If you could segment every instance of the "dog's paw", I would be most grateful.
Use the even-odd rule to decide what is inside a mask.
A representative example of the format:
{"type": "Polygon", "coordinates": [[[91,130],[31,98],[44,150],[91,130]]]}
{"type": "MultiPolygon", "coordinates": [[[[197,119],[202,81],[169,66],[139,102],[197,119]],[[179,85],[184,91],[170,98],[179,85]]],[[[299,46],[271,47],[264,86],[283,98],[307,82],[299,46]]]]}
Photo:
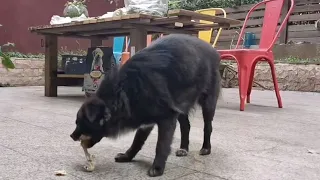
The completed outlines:
{"type": "Polygon", "coordinates": [[[188,151],[184,149],[180,149],[176,151],[176,156],[180,157],[187,156],[188,155],[188,151]]]}
{"type": "Polygon", "coordinates": [[[129,162],[133,159],[126,154],[126,153],[118,153],[116,157],[115,158],[115,162],[129,162]]]}
{"type": "Polygon", "coordinates": [[[209,155],[211,153],[211,149],[206,149],[204,148],[200,150],[199,155],[209,155]]]}
{"type": "Polygon", "coordinates": [[[154,177],[163,175],[164,169],[164,168],[153,166],[148,170],[148,174],[150,177],[154,177]]]}

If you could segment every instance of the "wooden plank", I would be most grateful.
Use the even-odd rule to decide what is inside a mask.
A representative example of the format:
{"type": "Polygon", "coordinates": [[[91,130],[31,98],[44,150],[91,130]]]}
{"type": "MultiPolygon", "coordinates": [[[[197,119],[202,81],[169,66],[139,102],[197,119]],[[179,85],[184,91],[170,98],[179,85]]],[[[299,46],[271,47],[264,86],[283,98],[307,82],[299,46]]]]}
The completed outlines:
{"type": "Polygon", "coordinates": [[[318,4],[319,2],[319,0],[295,0],[295,4],[296,6],[308,4],[318,4]]]}
{"type": "Polygon", "coordinates": [[[314,24],[308,24],[304,25],[289,25],[288,30],[289,32],[293,32],[306,31],[314,31],[315,29],[315,28],[314,24]]]}
{"type": "Polygon", "coordinates": [[[147,46],[147,29],[141,26],[136,26],[135,28],[131,29],[130,36],[130,53],[132,57],[136,52],[137,52],[141,50],[147,46]]]}
{"type": "Polygon", "coordinates": [[[57,48],[58,44],[58,40],[57,36],[52,35],[49,35],[45,36],[45,96],[50,97],[56,97],[57,95],[57,87],[58,83],[57,78],[57,68],[58,50],[57,48]]]}
{"type": "MultiPolygon", "coordinates": [[[[223,30],[221,31],[221,35],[225,35],[223,36],[237,34],[236,32],[237,30],[239,34],[241,30],[242,29],[231,29],[229,30],[223,30]]],[[[262,27],[257,27],[255,28],[247,28],[246,27],[245,32],[250,32],[254,33],[258,34],[256,33],[261,33],[262,29],[262,27]]]]}
{"type": "MultiPolygon", "coordinates": [[[[246,12],[250,10],[255,4],[250,4],[246,5],[243,5],[238,7],[230,8],[224,8],[227,13],[227,18],[228,16],[228,14],[233,13],[237,13],[246,12]]],[[[265,9],[265,5],[263,3],[262,5],[256,8],[256,10],[260,10],[265,9]]],[[[220,13],[216,14],[218,15],[222,14],[220,13]]]]}
{"type": "Polygon", "coordinates": [[[289,38],[288,41],[303,42],[308,42],[316,44],[320,42],[320,37],[312,37],[308,38],[289,38]]]}
{"type": "MultiPolygon", "coordinates": [[[[263,19],[256,19],[252,20],[248,20],[246,26],[246,27],[251,26],[262,26],[263,22],[263,19]]],[[[240,25],[234,25],[230,26],[233,28],[236,27],[240,27],[240,28],[244,25],[242,24],[240,25]]],[[[279,21],[280,23],[280,20],[279,21]]]]}
{"type": "MultiPolygon", "coordinates": [[[[308,4],[302,3],[304,4],[300,4],[300,6],[296,6],[296,3],[292,13],[292,14],[306,12],[312,12],[319,11],[320,9],[320,4],[308,4]]],[[[236,8],[231,8],[233,10],[229,11],[227,10],[230,9],[230,8],[225,8],[225,9],[227,12],[227,17],[230,18],[234,19],[241,20],[245,19],[249,9],[245,11],[244,12],[242,7],[241,5],[238,11],[236,8]]],[[[256,10],[252,13],[250,17],[254,18],[259,17],[263,17],[264,15],[264,7],[266,6],[263,6],[263,8],[261,7],[256,10]]],[[[223,16],[223,14],[222,13],[218,13],[215,15],[219,16],[223,16]]],[[[246,7],[245,9],[247,9],[246,7]]]]}
{"type": "Polygon", "coordinates": [[[219,23],[224,23],[232,25],[236,24],[240,24],[241,22],[241,21],[228,18],[218,17],[220,16],[214,16],[203,14],[198,13],[193,11],[179,9],[177,10],[170,10],[168,13],[169,16],[185,16],[192,17],[192,19],[197,20],[204,20],[219,23]]]}
{"type": "MultiPolygon", "coordinates": [[[[307,32],[314,31],[316,30],[314,24],[309,24],[307,25],[289,25],[288,28],[288,33],[295,32],[306,32],[307,35],[307,32]]],[[[232,37],[233,35],[237,35],[236,31],[238,31],[239,34],[241,30],[239,29],[232,29],[230,30],[222,30],[220,36],[221,37],[225,36],[229,36],[232,37]]],[[[258,27],[254,28],[247,28],[246,27],[245,32],[252,32],[256,34],[257,35],[261,33],[262,29],[261,27],[258,27]]],[[[277,29],[278,31],[278,28],[281,26],[278,26],[277,29]]]]}
{"type": "Polygon", "coordinates": [[[173,28],[164,27],[152,26],[144,26],[148,31],[152,31],[158,33],[169,33],[167,34],[176,33],[189,34],[193,34],[198,33],[198,30],[194,31],[192,30],[186,30],[184,27],[180,28],[179,27],[173,28]]]}
{"type": "Polygon", "coordinates": [[[304,14],[300,15],[296,14],[298,15],[291,15],[289,19],[289,22],[293,22],[304,21],[309,21],[318,20],[320,18],[320,14],[304,14]]]}
{"type": "Polygon", "coordinates": [[[296,6],[294,7],[293,12],[294,13],[310,12],[320,11],[320,4],[305,4],[307,5],[296,6]]]}
{"type": "Polygon", "coordinates": [[[120,16],[116,16],[105,18],[101,18],[96,21],[99,22],[107,22],[114,21],[125,20],[140,19],[151,19],[155,17],[155,16],[148,15],[144,14],[140,14],[136,13],[137,14],[131,14],[120,16]]]}
{"type": "MultiPolygon", "coordinates": [[[[233,36],[231,35],[229,36],[220,36],[218,42],[230,42],[230,44],[233,38],[233,36]]],[[[261,35],[259,34],[257,34],[255,35],[257,40],[259,40],[261,37],[261,35]]],[[[235,35],[234,42],[235,43],[236,43],[238,39],[238,34],[236,37],[235,35]]]]}
{"type": "Polygon", "coordinates": [[[289,32],[288,35],[289,38],[311,38],[320,37],[320,31],[315,30],[313,31],[309,31],[293,32],[289,32]]]}
{"type": "MultiPolygon", "coordinates": [[[[218,49],[230,49],[230,42],[220,42],[218,41],[215,48],[218,49]]],[[[213,44],[213,41],[212,42],[213,44]]]]}
{"type": "Polygon", "coordinates": [[[58,74],[57,77],[60,78],[70,78],[79,79],[83,79],[84,77],[84,75],[69,74],[58,74]]]}
{"type": "MultiPolygon", "coordinates": [[[[82,23],[77,23],[74,22],[70,23],[55,25],[43,25],[31,27],[28,28],[30,32],[31,31],[39,31],[45,29],[56,29],[70,27],[74,29],[79,27],[83,27],[85,25],[82,23]]],[[[130,15],[130,18],[124,19],[118,19],[121,20],[123,22],[147,22],[145,21],[146,19],[148,23],[152,17],[153,16],[149,16],[141,14],[132,14],[134,15],[130,15]],[[149,21],[148,20],[149,18],[149,21]]],[[[85,24],[86,26],[97,25],[105,24],[102,22],[118,22],[118,20],[117,19],[112,17],[113,18],[109,18],[99,19],[96,21],[92,23],[85,24]]]]}
{"type": "Polygon", "coordinates": [[[176,16],[172,16],[170,17],[165,17],[152,19],[150,23],[152,25],[158,25],[162,26],[162,25],[166,26],[174,24],[177,22],[179,23],[183,23],[184,25],[188,25],[193,24],[195,23],[191,21],[191,17],[187,17],[179,16],[181,17],[176,16]]]}
{"type": "Polygon", "coordinates": [[[179,21],[179,17],[177,16],[173,16],[173,17],[157,18],[151,20],[150,24],[154,25],[158,25],[171,24],[176,22],[179,21]]]}
{"type": "MultiPolygon", "coordinates": [[[[248,12],[243,12],[245,13],[229,14],[228,13],[227,17],[232,19],[241,20],[241,21],[245,19],[247,15],[248,12]]],[[[259,11],[256,11],[252,12],[252,15],[251,13],[250,18],[255,18],[264,17],[265,11],[263,10],[259,11]]]]}
{"type": "Polygon", "coordinates": [[[279,37],[280,43],[284,43],[284,45],[287,41],[288,35],[288,21],[290,18],[290,16],[288,20],[284,22],[285,17],[288,15],[289,8],[291,3],[290,4],[290,0],[284,0],[284,2],[283,7],[281,12],[281,16],[280,18],[282,23],[286,23],[283,28],[281,33],[280,34],[280,39],[279,37]]]}
{"type": "Polygon", "coordinates": [[[182,29],[186,30],[201,31],[205,30],[209,30],[213,28],[217,28],[222,27],[218,24],[217,23],[213,24],[200,24],[189,26],[182,29]]]}
{"type": "MultiPolygon", "coordinates": [[[[310,30],[314,30],[314,25],[310,25],[312,24],[308,25],[289,25],[288,31],[299,31],[310,30]]],[[[247,24],[252,25],[261,25],[260,27],[247,27],[245,28],[245,32],[261,33],[262,30],[262,24],[260,24],[258,23],[263,21],[256,21],[252,22],[248,21],[249,23],[247,24]]],[[[238,31],[240,33],[241,30],[241,26],[237,26],[240,27],[239,29],[224,29],[221,31],[221,35],[225,35],[237,33],[235,32],[238,31]]],[[[280,26],[280,23],[279,22],[277,29],[276,29],[277,31],[280,26]]]]}
{"type": "Polygon", "coordinates": [[[83,35],[77,35],[73,33],[58,33],[54,34],[50,33],[37,33],[38,35],[42,35],[44,36],[49,35],[64,36],[62,37],[77,38],[87,39],[96,38],[107,39],[107,37],[98,35],[87,36],[83,35]]]}
{"type": "Polygon", "coordinates": [[[123,28],[125,27],[123,26],[119,28],[106,29],[100,30],[87,31],[83,31],[75,32],[75,34],[88,36],[97,35],[105,35],[105,36],[113,34],[127,34],[131,31],[127,28],[123,28]]]}
{"type": "Polygon", "coordinates": [[[122,24],[139,23],[137,24],[142,23],[140,24],[150,23],[150,19],[137,19],[131,20],[133,19],[130,19],[126,20],[118,21],[102,22],[91,24],[87,24],[68,26],[63,27],[49,28],[33,30],[32,32],[43,33],[57,34],[73,32],[86,31],[100,30],[107,29],[116,28],[120,28],[124,25],[122,24]]]}

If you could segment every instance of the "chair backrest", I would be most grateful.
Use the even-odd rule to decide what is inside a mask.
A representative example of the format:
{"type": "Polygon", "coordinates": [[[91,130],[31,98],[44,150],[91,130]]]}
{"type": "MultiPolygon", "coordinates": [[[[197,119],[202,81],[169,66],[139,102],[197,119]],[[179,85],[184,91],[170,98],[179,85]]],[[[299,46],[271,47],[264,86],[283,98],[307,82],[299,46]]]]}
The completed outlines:
{"type": "Polygon", "coordinates": [[[259,47],[262,48],[269,48],[272,44],[273,40],[275,37],[278,24],[283,6],[285,0],[275,0],[266,3],[265,12],[263,22],[263,26],[262,28],[260,42],[259,47]]]}
{"type": "MultiPolygon", "coordinates": [[[[224,15],[225,18],[226,16],[226,11],[224,9],[220,8],[209,8],[207,9],[203,9],[195,11],[202,14],[204,14],[214,16],[216,15],[217,11],[222,11],[224,15]]],[[[212,33],[213,29],[211,29],[209,30],[199,31],[198,36],[198,38],[203,40],[209,43],[211,43],[212,33]]],[[[219,29],[216,36],[212,46],[215,47],[219,37],[222,30],[222,28],[219,28],[219,29]]],[[[214,22],[207,21],[203,20],[200,20],[200,23],[207,24],[213,24],[214,22]]]]}
{"type": "Polygon", "coordinates": [[[238,48],[242,39],[244,35],[244,31],[249,17],[252,12],[259,6],[263,4],[265,4],[265,12],[263,21],[263,25],[261,34],[259,47],[262,49],[267,49],[267,51],[271,50],[271,49],[279,36],[285,25],[293,9],[295,3],[294,1],[296,0],[290,0],[290,7],[278,30],[277,29],[278,24],[283,6],[283,5],[286,0],[262,0],[264,1],[258,3],[253,6],[247,14],[240,33],[236,47],[237,48],[238,48]]]}

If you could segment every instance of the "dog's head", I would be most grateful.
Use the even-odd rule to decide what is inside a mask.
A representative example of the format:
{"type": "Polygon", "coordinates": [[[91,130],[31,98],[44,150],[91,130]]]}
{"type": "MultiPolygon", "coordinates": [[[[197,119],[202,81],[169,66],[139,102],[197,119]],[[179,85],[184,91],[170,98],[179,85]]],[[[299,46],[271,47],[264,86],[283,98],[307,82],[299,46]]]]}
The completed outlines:
{"type": "Polygon", "coordinates": [[[102,139],[106,134],[105,130],[106,130],[105,124],[106,126],[107,121],[109,121],[111,117],[111,113],[109,109],[103,101],[95,96],[88,98],[85,103],[81,106],[77,114],[76,121],[76,128],[72,134],[69,136],[75,141],[79,141],[77,140],[86,141],[85,144],[87,144],[87,148],[91,148],[92,147],[102,139]]]}

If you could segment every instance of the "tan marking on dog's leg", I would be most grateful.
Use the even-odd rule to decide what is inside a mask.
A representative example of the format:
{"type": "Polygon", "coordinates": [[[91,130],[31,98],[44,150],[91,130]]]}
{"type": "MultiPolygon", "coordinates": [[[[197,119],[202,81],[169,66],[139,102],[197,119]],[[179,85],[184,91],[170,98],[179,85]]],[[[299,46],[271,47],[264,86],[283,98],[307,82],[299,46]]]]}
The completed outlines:
{"type": "Polygon", "coordinates": [[[81,141],[81,145],[84,151],[86,159],[87,159],[87,164],[83,167],[87,170],[85,171],[92,172],[95,168],[94,157],[95,159],[94,155],[91,155],[88,151],[87,147],[85,146],[84,141],[81,141]]]}
{"type": "Polygon", "coordinates": [[[90,136],[82,135],[79,137],[80,142],[81,141],[91,140],[90,139],[92,138],[90,136]]]}

